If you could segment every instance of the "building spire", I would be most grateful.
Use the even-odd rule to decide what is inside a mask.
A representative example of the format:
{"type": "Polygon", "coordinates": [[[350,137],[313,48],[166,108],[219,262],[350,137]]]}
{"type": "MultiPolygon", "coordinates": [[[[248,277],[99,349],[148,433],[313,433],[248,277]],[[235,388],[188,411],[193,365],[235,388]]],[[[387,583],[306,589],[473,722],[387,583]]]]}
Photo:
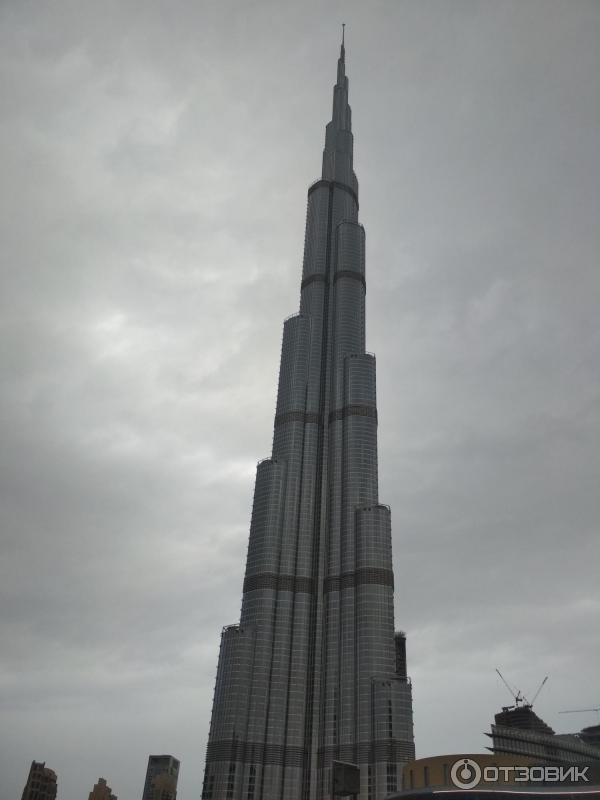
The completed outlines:
{"type": "Polygon", "coordinates": [[[345,71],[345,23],[342,23],[342,33],[340,53],[337,63],[337,75],[336,82],[333,88],[333,99],[332,120],[327,124],[325,147],[323,158],[323,165],[322,178],[329,180],[336,180],[349,185],[354,185],[356,179],[353,173],[352,160],[351,110],[348,101],[348,93],[349,83],[345,71]]]}
{"type": "Polygon", "coordinates": [[[342,39],[340,49],[340,55],[338,60],[337,75],[337,85],[344,85],[345,81],[345,23],[342,23],[342,39]]]}
{"type": "Polygon", "coordinates": [[[340,76],[345,75],[345,23],[342,23],[342,38],[340,50],[340,55],[338,63],[338,84],[340,81],[340,76]]]}

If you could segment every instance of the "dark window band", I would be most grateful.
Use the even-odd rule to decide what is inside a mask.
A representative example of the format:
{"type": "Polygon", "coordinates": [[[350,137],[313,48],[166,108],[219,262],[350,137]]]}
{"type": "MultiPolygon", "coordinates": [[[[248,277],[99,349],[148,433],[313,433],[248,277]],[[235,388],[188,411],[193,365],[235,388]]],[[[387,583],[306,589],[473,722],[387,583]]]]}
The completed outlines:
{"type": "Polygon", "coordinates": [[[394,587],[393,571],[391,569],[371,568],[364,568],[351,572],[344,573],[338,576],[329,576],[324,579],[324,592],[339,591],[350,588],[355,588],[361,585],[368,584],[373,584],[394,587]]]}
{"type": "Polygon", "coordinates": [[[209,742],[207,747],[206,762],[235,762],[293,767],[304,767],[308,755],[307,751],[300,747],[277,744],[247,742],[239,739],[228,739],[219,741],[209,742]]]}
{"type": "Polygon", "coordinates": [[[300,577],[292,575],[268,573],[258,573],[258,574],[246,576],[243,587],[243,593],[259,589],[271,589],[275,591],[286,591],[298,593],[306,593],[310,594],[314,592],[314,579],[307,577],[300,577]]]}
{"type": "Polygon", "coordinates": [[[305,288],[308,285],[313,282],[321,282],[326,283],[326,276],[322,273],[313,273],[302,280],[301,285],[301,290],[305,288]]]}
{"type": "Polygon", "coordinates": [[[372,418],[377,420],[377,407],[357,404],[352,404],[333,410],[329,415],[329,421],[330,423],[336,420],[343,419],[349,416],[363,416],[372,418]]]}
{"type": "Polygon", "coordinates": [[[364,276],[360,273],[353,270],[339,270],[334,273],[334,282],[341,278],[350,278],[361,282],[366,291],[366,281],[364,276]]]}
{"type": "Polygon", "coordinates": [[[317,767],[321,768],[329,766],[332,760],[336,759],[353,763],[402,762],[413,760],[415,756],[415,750],[413,742],[396,739],[386,739],[367,742],[360,742],[356,745],[331,745],[320,748],[317,753],[317,767]]]}
{"type": "Polygon", "coordinates": [[[275,428],[289,422],[302,422],[305,424],[313,423],[314,424],[321,424],[321,417],[318,413],[301,411],[291,411],[279,414],[275,418],[275,428]]]}
{"type": "Polygon", "coordinates": [[[308,197],[316,190],[323,187],[330,187],[337,188],[348,193],[353,197],[358,209],[359,205],[358,196],[352,187],[340,182],[323,179],[317,181],[308,188],[308,197]]]}
{"type": "MultiPolygon", "coordinates": [[[[339,270],[334,273],[334,282],[341,278],[349,278],[361,282],[366,292],[366,280],[364,275],[354,270],[339,270]]],[[[301,286],[301,290],[313,282],[321,282],[326,283],[327,281],[326,275],[322,273],[314,273],[302,279],[301,286]]]]}

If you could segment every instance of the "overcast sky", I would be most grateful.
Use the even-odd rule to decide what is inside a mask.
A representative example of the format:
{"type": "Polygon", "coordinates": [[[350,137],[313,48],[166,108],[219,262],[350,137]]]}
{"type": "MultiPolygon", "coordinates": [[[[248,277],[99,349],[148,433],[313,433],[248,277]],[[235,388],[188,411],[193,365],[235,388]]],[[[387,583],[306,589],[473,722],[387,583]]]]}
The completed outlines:
{"type": "Polygon", "coordinates": [[[181,759],[179,800],[199,800],[221,626],[238,620],[256,461],[270,453],[282,320],[298,308],[307,187],[319,174],[342,21],[345,25],[362,221],[367,233],[367,347],[378,355],[380,499],[392,507],[397,627],[407,630],[417,755],[483,750],[492,715],[511,700],[494,667],[528,695],[549,674],[535,709],[555,730],[570,731],[595,722],[595,714],[558,715],[559,710],[600,705],[599,473],[600,415],[599,250],[600,4],[592,0],[412,0],[393,2],[337,2],[6,0],[0,6],[2,213],[0,468],[2,556],[0,570],[0,800],[19,798],[32,759],[44,761],[59,773],[59,800],[84,800],[100,775],[122,800],[140,800],[148,753],[171,753],[181,759]]]}

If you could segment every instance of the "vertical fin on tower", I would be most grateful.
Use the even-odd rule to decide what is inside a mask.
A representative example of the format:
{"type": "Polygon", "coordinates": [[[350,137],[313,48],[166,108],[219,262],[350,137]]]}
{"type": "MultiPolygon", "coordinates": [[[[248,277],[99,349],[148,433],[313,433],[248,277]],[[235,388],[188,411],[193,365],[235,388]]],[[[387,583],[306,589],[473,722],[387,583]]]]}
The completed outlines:
{"type": "Polygon", "coordinates": [[[306,386],[308,378],[310,335],[310,318],[306,315],[297,314],[287,319],[284,323],[276,413],[276,423],[281,419],[281,415],[296,411],[304,411],[306,398],[306,386]]]}

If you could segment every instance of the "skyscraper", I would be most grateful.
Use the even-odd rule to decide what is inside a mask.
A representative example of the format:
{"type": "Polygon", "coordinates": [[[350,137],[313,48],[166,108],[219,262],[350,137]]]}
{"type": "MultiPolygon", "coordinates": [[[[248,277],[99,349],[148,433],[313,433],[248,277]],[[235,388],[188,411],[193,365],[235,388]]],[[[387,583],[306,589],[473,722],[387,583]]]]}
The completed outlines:
{"type": "Polygon", "coordinates": [[[45,762],[37,762],[33,761],[30,768],[28,779],[22,794],[22,800],[55,800],[57,793],[57,775],[53,770],[45,766],[45,762]]]}
{"type": "Polygon", "coordinates": [[[285,320],[271,457],[258,463],[240,621],[223,629],[204,777],[203,800],[319,800],[330,797],[331,767],[333,759],[357,763],[361,770],[361,800],[378,800],[397,788],[403,764],[414,758],[411,687],[406,674],[405,640],[394,633],[393,585],[390,509],[378,500],[377,421],[374,356],[365,351],[365,234],[358,220],[358,184],[353,169],[353,142],[343,40],[333,95],[333,119],[327,124],[321,176],[309,189],[299,313],[285,320]]]}
{"type": "Polygon", "coordinates": [[[171,755],[149,755],[145,781],[142,800],[176,800],[177,786],[180,762],[171,755]]]}

